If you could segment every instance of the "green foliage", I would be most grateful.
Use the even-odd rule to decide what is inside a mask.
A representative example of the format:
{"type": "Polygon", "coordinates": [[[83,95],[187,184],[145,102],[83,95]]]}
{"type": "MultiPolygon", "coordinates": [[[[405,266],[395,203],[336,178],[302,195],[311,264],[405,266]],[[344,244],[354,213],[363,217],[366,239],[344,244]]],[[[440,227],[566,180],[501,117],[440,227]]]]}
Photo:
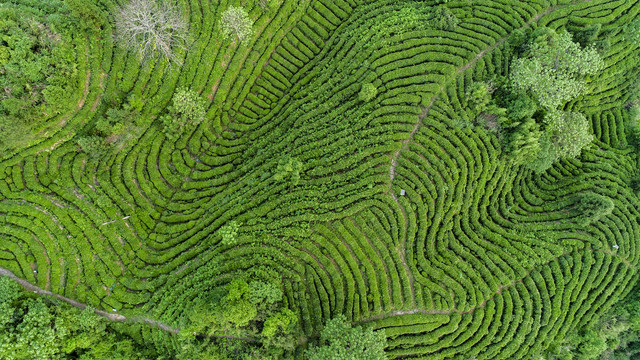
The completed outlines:
{"type": "Polygon", "coordinates": [[[549,124],[549,130],[551,134],[557,157],[562,159],[567,158],[575,158],[581,153],[582,149],[589,145],[593,140],[593,135],[591,134],[589,122],[583,114],[572,112],[563,113],[557,112],[552,112],[547,114],[546,120],[549,124]]]}
{"type": "Polygon", "coordinates": [[[63,305],[55,305],[42,298],[35,298],[28,293],[19,290],[19,286],[12,280],[3,276],[0,280],[0,295],[3,299],[0,303],[0,358],[5,359],[119,359],[151,359],[158,354],[137,344],[130,338],[119,333],[108,327],[108,321],[94,313],[91,308],[80,310],[63,305]]]}
{"type": "Polygon", "coordinates": [[[516,90],[531,91],[542,107],[550,111],[557,108],[564,103],[573,99],[583,93],[586,86],[584,80],[585,76],[594,75],[603,68],[604,63],[594,48],[590,47],[583,49],[576,43],[572,41],[572,35],[566,31],[558,34],[547,28],[538,28],[533,34],[529,44],[529,48],[522,56],[512,62],[510,77],[512,85],[516,90]]]}
{"type": "Polygon", "coordinates": [[[470,86],[466,93],[466,98],[470,108],[474,114],[479,114],[487,109],[488,104],[491,100],[491,94],[488,87],[487,83],[481,82],[476,82],[470,86]]]}
{"type": "Polygon", "coordinates": [[[583,47],[590,46],[588,45],[593,45],[596,41],[601,31],[602,25],[598,23],[597,24],[593,24],[582,29],[576,32],[574,36],[575,41],[579,43],[583,47]]]}
{"type": "MultiPolygon", "coordinates": [[[[157,346],[157,354],[132,358],[265,360],[304,359],[306,345],[315,358],[354,358],[384,348],[389,358],[481,358],[528,359],[581,324],[588,323],[625,293],[637,278],[637,197],[626,186],[638,173],[637,155],[626,148],[626,136],[635,132],[621,125],[636,118],[623,110],[637,99],[629,91],[637,79],[637,48],[622,40],[622,28],[637,15],[637,6],[625,1],[449,1],[450,8],[436,8],[433,1],[276,1],[263,13],[260,0],[241,3],[256,23],[244,47],[222,40],[221,14],[231,3],[162,0],[189,14],[189,52],[180,52],[184,67],[170,67],[164,59],[140,64],[134,54],[118,46],[113,27],[117,9],[128,1],[87,1],[86,30],[74,35],[81,85],[72,95],[80,95],[86,82],[87,98],[65,100],[73,111],[56,121],[65,127],[48,132],[49,139],[6,154],[0,170],[0,265],[37,285],[101,309],[118,312],[142,322],[109,325],[157,346]],[[593,43],[608,40],[612,45],[600,74],[574,77],[592,91],[550,110],[543,107],[533,91],[504,86],[515,57],[528,58],[527,33],[544,25],[572,32],[590,45],[592,24],[602,25],[593,43]],[[571,197],[587,188],[610,197],[616,210],[585,229],[571,197]],[[386,345],[361,346],[368,336],[344,333],[317,344],[324,321],[342,313],[348,323],[384,330],[386,345]],[[120,151],[94,160],[76,152],[75,136],[97,136],[108,150],[131,133],[136,140],[120,151]],[[172,100],[177,86],[199,91],[204,110],[172,100]],[[558,162],[546,174],[532,174],[524,166],[542,172],[562,156],[576,154],[592,133],[598,144],[578,158],[558,162]],[[378,93],[366,103],[359,98],[365,84],[375,84],[378,93]],[[156,320],[180,330],[178,334],[141,323],[156,320]],[[207,124],[188,124],[206,112],[207,124]]],[[[58,341],[73,357],[117,359],[114,349],[127,349],[127,344],[102,346],[81,333],[102,333],[104,323],[78,313],[74,341],[58,341]]],[[[598,352],[603,342],[585,332],[580,343],[598,352]]],[[[0,311],[2,323],[14,321],[14,314],[0,311]]],[[[63,93],[53,90],[42,96],[57,100],[63,93]]],[[[49,0],[29,0],[35,9],[49,0]]],[[[0,51],[1,62],[9,59],[6,51],[0,51]]],[[[535,37],[553,36],[541,29],[535,37]]],[[[605,340],[609,352],[616,339],[605,340]]]]}
{"type": "Polygon", "coordinates": [[[0,125],[3,129],[0,133],[0,150],[21,145],[32,139],[28,130],[32,127],[42,126],[43,122],[72,107],[71,97],[78,85],[78,67],[74,45],[75,20],[68,15],[69,10],[62,1],[50,0],[39,9],[32,8],[29,0],[21,0],[4,3],[0,10],[0,86],[3,90],[0,94],[0,125]]]}
{"type": "Polygon", "coordinates": [[[593,359],[628,360],[636,359],[640,354],[640,299],[637,284],[627,298],[619,302],[616,306],[597,318],[590,324],[575,329],[569,333],[560,341],[551,345],[542,355],[549,359],[588,360],[593,359]]]}
{"type": "Polygon", "coordinates": [[[526,42],[527,40],[527,36],[526,32],[522,29],[517,29],[510,34],[507,40],[507,41],[509,45],[512,49],[518,49],[522,47],[526,42]]]}
{"type": "Polygon", "coordinates": [[[106,154],[108,150],[103,138],[98,136],[93,135],[91,136],[86,136],[80,137],[76,140],[82,151],[86,153],[93,158],[99,158],[106,154]]]}
{"type": "MultiPolygon", "coordinates": [[[[540,27],[533,32],[526,51],[522,56],[512,62],[510,78],[514,93],[509,97],[507,106],[511,131],[506,148],[516,164],[523,164],[539,173],[545,171],[557,160],[577,157],[593,140],[589,123],[583,114],[576,112],[559,110],[560,106],[584,93],[586,86],[585,78],[596,74],[605,64],[593,47],[581,49],[579,44],[572,41],[572,35],[567,32],[558,33],[546,27],[540,27]],[[532,99],[535,99],[541,108],[538,109],[532,99]],[[542,117],[543,122],[534,122],[542,117]]],[[[580,39],[587,43],[594,39],[600,31],[597,26],[580,33],[580,39]]]]}
{"type": "Polygon", "coordinates": [[[573,196],[574,204],[574,211],[577,215],[577,220],[580,225],[586,226],[595,222],[606,216],[611,214],[615,206],[613,201],[611,198],[592,192],[583,192],[573,196]]]}
{"type": "Polygon", "coordinates": [[[509,136],[507,150],[512,161],[517,164],[525,164],[538,157],[542,149],[541,140],[543,133],[540,129],[538,124],[531,118],[527,118],[512,125],[513,129],[509,136]]]}
{"type": "Polygon", "coordinates": [[[199,124],[205,119],[206,109],[206,102],[195,92],[186,88],[179,88],[174,94],[172,100],[172,106],[168,107],[169,113],[162,116],[161,120],[163,127],[163,132],[169,139],[174,140],[178,139],[185,131],[192,129],[199,124]]]}
{"type": "Polygon", "coordinates": [[[543,132],[539,140],[539,147],[540,149],[536,158],[530,158],[524,165],[528,168],[539,174],[544,172],[550,168],[558,159],[558,156],[556,152],[556,148],[553,144],[549,135],[543,132]]]}
{"type": "Polygon", "coordinates": [[[219,229],[219,233],[222,239],[221,242],[223,245],[232,246],[237,243],[237,236],[239,228],[241,224],[236,221],[231,221],[219,229]]]}
{"type": "Polygon", "coordinates": [[[281,157],[278,163],[277,168],[273,176],[273,180],[280,181],[289,179],[292,186],[297,185],[300,179],[300,172],[302,169],[302,165],[300,161],[287,155],[281,157]]]}
{"type": "Polygon", "coordinates": [[[250,300],[251,294],[249,285],[242,279],[233,280],[227,287],[228,293],[221,301],[218,314],[220,323],[225,328],[227,323],[237,327],[246,327],[258,314],[256,306],[250,300]]]}
{"type": "Polygon", "coordinates": [[[20,286],[16,282],[9,278],[5,276],[0,276],[0,304],[5,305],[10,305],[19,297],[20,293],[20,286]]]}
{"type": "Polygon", "coordinates": [[[233,343],[217,342],[225,347],[226,351],[236,353],[233,358],[241,358],[245,356],[249,358],[267,358],[272,355],[276,359],[281,357],[284,351],[294,349],[296,343],[298,316],[283,304],[283,292],[277,282],[254,280],[248,281],[244,278],[236,278],[224,287],[216,290],[208,297],[202,297],[195,305],[189,314],[190,326],[185,332],[189,333],[194,332],[203,333],[211,335],[231,335],[243,338],[255,339],[254,343],[233,343]]]}
{"type": "Polygon", "coordinates": [[[640,18],[636,19],[625,25],[623,35],[625,40],[630,43],[636,46],[640,43],[640,18]]]}
{"type": "Polygon", "coordinates": [[[327,359],[346,360],[380,360],[387,359],[384,349],[386,345],[386,338],[383,331],[379,331],[375,332],[370,329],[364,329],[359,326],[353,327],[347,322],[345,315],[340,315],[328,321],[321,333],[320,342],[320,346],[312,346],[306,351],[305,356],[310,360],[323,360],[327,359]]]}
{"type": "Polygon", "coordinates": [[[222,13],[221,23],[222,31],[224,36],[240,43],[245,42],[249,40],[253,32],[252,28],[253,22],[246,11],[243,7],[237,7],[231,6],[222,13]]]}
{"type": "Polygon", "coordinates": [[[451,31],[455,29],[458,25],[460,21],[451,10],[446,5],[440,5],[433,8],[430,23],[433,27],[440,30],[444,30],[451,31]]]}
{"type": "Polygon", "coordinates": [[[377,93],[377,89],[374,84],[368,83],[366,83],[362,85],[362,86],[358,96],[359,96],[360,101],[367,102],[371,100],[376,97],[377,93]]]}

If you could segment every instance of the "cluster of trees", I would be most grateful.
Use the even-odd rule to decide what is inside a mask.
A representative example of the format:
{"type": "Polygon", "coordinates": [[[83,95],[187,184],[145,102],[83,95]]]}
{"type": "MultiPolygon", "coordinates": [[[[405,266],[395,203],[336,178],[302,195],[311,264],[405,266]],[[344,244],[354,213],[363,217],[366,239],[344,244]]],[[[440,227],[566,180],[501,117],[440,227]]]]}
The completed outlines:
{"type": "Polygon", "coordinates": [[[297,315],[287,307],[287,301],[281,289],[281,285],[276,279],[267,281],[238,277],[225,286],[217,288],[195,300],[188,317],[188,323],[181,333],[186,348],[197,348],[199,334],[217,339],[209,345],[215,348],[219,354],[225,354],[233,359],[283,359],[285,352],[294,350],[300,335],[297,315]]]}
{"type": "MultiPolygon", "coordinates": [[[[560,32],[544,27],[539,27],[528,37],[521,31],[517,31],[510,37],[509,42],[519,55],[512,63],[508,80],[497,90],[499,95],[492,99],[488,84],[482,83],[474,84],[467,93],[467,101],[470,109],[477,113],[489,113],[496,119],[493,128],[499,132],[503,140],[506,153],[515,164],[523,165],[537,172],[544,172],[557,160],[577,157],[593,140],[588,121],[582,113],[563,110],[565,104],[583,94],[586,89],[586,79],[596,74],[605,66],[596,48],[592,45],[582,48],[579,42],[573,42],[573,35],[567,31],[560,32]]],[[[586,41],[592,38],[593,34],[587,36],[581,33],[581,40],[586,41]]]]}
{"type": "Polygon", "coordinates": [[[566,335],[563,339],[549,347],[542,355],[545,359],[554,360],[588,360],[597,359],[620,360],[632,360],[640,357],[640,295],[638,284],[629,295],[609,311],[582,328],[578,328],[566,335]]]}
{"type": "Polygon", "coordinates": [[[32,130],[43,125],[44,121],[71,108],[69,94],[73,94],[78,87],[77,64],[73,35],[77,31],[74,19],[68,15],[69,10],[61,0],[49,0],[38,3],[25,0],[16,0],[4,4],[0,9],[0,86],[3,90],[0,94],[0,150],[8,149],[17,147],[33,139],[32,130]]]}
{"type": "Polygon", "coordinates": [[[348,323],[344,315],[340,315],[328,321],[321,332],[318,346],[311,345],[305,353],[306,358],[310,360],[324,360],[328,359],[343,360],[386,360],[387,358],[384,349],[386,346],[386,337],[384,331],[374,331],[370,328],[364,328],[360,326],[354,327],[348,323]]]}
{"type": "Polygon", "coordinates": [[[109,321],[99,316],[90,308],[82,310],[63,304],[55,304],[49,300],[25,291],[12,279],[2,276],[0,280],[0,359],[155,359],[159,356],[154,350],[136,342],[131,338],[120,333],[110,326],[109,321]]]}
{"type": "Polygon", "coordinates": [[[507,148],[515,160],[537,172],[546,171],[557,159],[573,158],[579,155],[582,149],[591,143],[593,139],[587,119],[582,113],[562,111],[563,105],[584,93],[586,87],[585,78],[596,74],[605,65],[594,47],[581,48],[579,44],[573,41],[571,33],[565,32],[557,33],[550,29],[542,27],[534,31],[527,45],[527,50],[512,63],[510,77],[514,101],[507,106],[510,123],[506,124],[510,131],[507,148]]]}
{"type": "MultiPolygon", "coordinates": [[[[137,52],[141,60],[156,59],[165,59],[178,65],[182,64],[181,55],[187,47],[188,37],[188,26],[185,15],[178,2],[174,1],[140,0],[130,0],[121,7],[116,15],[116,25],[118,44],[130,50],[137,52]]],[[[229,39],[243,43],[250,39],[253,32],[253,21],[243,7],[230,6],[221,15],[221,26],[222,34],[229,39]]],[[[268,0],[259,0],[258,4],[265,12],[270,10],[272,3],[268,0]]]]}
{"type": "MultiPolygon", "coordinates": [[[[275,279],[263,280],[251,279],[255,276],[248,273],[247,277],[234,279],[225,286],[215,288],[195,299],[177,336],[163,345],[163,351],[170,350],[172,354],[159,354],[153,345],[138,342],[122,332],[110,321],[98,315],[89,307],[81,310],[23,290],[16,282],[7,277],[0,277],[0,359],[134,359],[139,360],[159,358],[163,355],[178,359],[235,359],[239,360],[264,359],[272,360],[289,358],[304,339],[298,323],[298,316],[289,309],[279,282],[275,279]]],[[[304,357],[313,360],[327,359],[382,360],[387,359],[384,350],[386,343],[384,332],[358,326],[352,327],[344,315],[340,315],[326,323],[315,345],[309,345],[304,357]]]]}
{"type": "Polygon", "coordinates": [[[98,158],[102,156],[108,152],[110,148],[116,147],[120,148],[130,143],[135,139],[142,130],[141,123],[142,119],[141,112],[143,104],[140,100],[140,95],[133,93],[129,97],[127,102],[121,106],[117,102],[102,115],[98,117],[92,127],[89,128],[86,134],[77,138],[76,140],[81,149],[91,157],[98,158]]]}
{"type": "Polygon", "coordinates": [[[169,112],[160,118],[163,127],[162,131],[170,140],[176,140],[186,131],[193,128],[199,124],[205,119],[206,111],[206,104],[205,100],[201,98],[199,94],[187,88],[179,88],[174,94],[172,100],[172,105],[168,108],[169,112]]]}

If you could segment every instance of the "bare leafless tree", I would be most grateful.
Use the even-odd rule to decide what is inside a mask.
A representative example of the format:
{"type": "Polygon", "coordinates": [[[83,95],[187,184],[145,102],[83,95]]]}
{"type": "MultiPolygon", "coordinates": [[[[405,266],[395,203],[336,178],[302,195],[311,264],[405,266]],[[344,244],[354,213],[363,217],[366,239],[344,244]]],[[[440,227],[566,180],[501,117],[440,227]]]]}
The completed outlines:
{"type": "Polygon", "coordinates": [[[124,5],[118,12],[116,16],[116,31],[118,42],[127,48],[137,51],[141,58],[145,59],[157,57],[163,57],[177,64],[182,64],[176,53],[176,49],[184,49],[186,45],[187,24],[185,18],[176,2],[168,0],[159,3],[154,0],[130,0],[128,4],[124,5]]]}

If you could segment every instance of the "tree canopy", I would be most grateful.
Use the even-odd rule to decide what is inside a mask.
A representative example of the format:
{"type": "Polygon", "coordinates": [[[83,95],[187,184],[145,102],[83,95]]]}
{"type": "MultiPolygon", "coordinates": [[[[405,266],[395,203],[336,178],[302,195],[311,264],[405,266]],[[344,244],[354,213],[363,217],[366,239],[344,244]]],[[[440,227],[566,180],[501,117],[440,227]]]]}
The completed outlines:
{"type": "Polygon", "coordinates": [[[557,33],[550,29],[542,27],[534,32],[528,49],[523,56],[514,60],[511,66],[510,76],[513,87],[517,90],[529,91],[534,94],[541,106],[547,110],[552,110],[582,94],[586,88],[584,77],[590,75],[594,75],[605,66],[603,61],[594,47],[581,48],[580,44],[572,41],[572,35],[567,32],[557,33]]]}
{"type": "Polygon", "coordinates": [[[0,92],[0,150],[23,144],[32,138],[31,129],[42,126],[44,121],[73,107],[68,97],[79,87],[74,34],[76,20],[69,15],[69,10],[64,3],[58,0],[49,0],[38,9],[32,8],[27,0],[18,0],[2,4],[0,8],[0,88],[4,90],[0,92]]]}
{"type": "Polygon", "coordinates": [[[311,346],[305,354],[309,360],[324,360],[328,359],[341,360],[383,360],[387,359],[384,349],[386,345],[386,338],[383,331],[374,331],[369,328],[363,328],[359,326],[353,327],[348,323],[344,315],[340,315],[328,321],[321,332],[320,341],[320,346],[311,346]]]}

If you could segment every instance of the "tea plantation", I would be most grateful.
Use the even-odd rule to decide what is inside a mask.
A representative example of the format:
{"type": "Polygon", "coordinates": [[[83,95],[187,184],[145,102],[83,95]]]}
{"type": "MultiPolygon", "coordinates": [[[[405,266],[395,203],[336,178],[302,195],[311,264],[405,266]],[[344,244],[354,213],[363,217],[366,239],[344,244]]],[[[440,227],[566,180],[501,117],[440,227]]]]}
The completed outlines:
{"type": "MultiPolygon", "coordinates": [[[[147,53],[136,51],[140,38],[126,45],[119,33],[126,0],[4,0],[0,5],[0,157],[0,275],[13,274],[30,290],[61,295],[47,299],[51,307],[88,306],[109,319],[107,331],[138,349],[116,358],[113,349],[83,357],[79,348],[23,357],[26,350],[1,350],[0,358],[282,359],[632,359],[640,345],[621,339],[640,332],[640,310],[625,310],[625,327],[609,336],[615,321],[602,323],[633,300],[640,262],[640,128],[640,2],[629,0],[249,0],[239,1],[179,0],[131,0],[132,4],[153,3],[153,12],[170,9],[186,21],[183,36],[167,58],[155,46],[147,53]],[[344,340],[348,331],[385,349],[356,352],[356,340],[344,340]]],[[[24,301],[23,309],[37,306],[32,293],[1,300],[0,305],[24,301]]],[[[43,324],[63,339],[56,319],[43,324]]],[[[0,337],[0,350],[17,341],[0,337]]],[[[12,323],[0,315],[2,329],[12,323]]],[[[172,24],[169,37],[181,30],[172,24]]]]}

